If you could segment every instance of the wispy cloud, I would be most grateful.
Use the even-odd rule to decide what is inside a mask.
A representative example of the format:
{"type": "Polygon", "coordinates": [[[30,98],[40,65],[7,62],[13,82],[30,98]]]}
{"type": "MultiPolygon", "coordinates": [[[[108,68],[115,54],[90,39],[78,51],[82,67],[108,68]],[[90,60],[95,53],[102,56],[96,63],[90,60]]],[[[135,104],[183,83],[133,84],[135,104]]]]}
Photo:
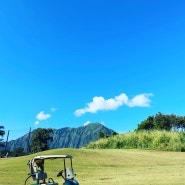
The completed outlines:
{"type": "Polygon", "coordinates": [[[119,107],[125,105],[129,107],[149,107],[151,102],[152,101],[148,98],[152,96],[152,93],[146,93],[137,95],[131,99],[129,99],[127,95],[123,93],[107,100],[103,98],[105,97],[100,96],[96,96],[94,97],[92,102],[89,103],[88,102],[86,107],[81,109],[77,109],[74,114],[76,115],[74,116],[80,116],[88,112],[91,113],[95,113],[98,111],[102,111],[115,110],[119,107]]]}
{"type": "MultiPolygon", "coordinates": [[[[86,126],[92,123],[93,123],[95,122],[87,121],[82,125],[85,126],[86,126]]],[[[105,126],[104,122],[102,120],[101,122],[97,122],[105,126]]]]}
{"type": "Polygon", "coordinates": [[[52,111],[50,112],[56,112],[58,109],[54,107],[53,106],[50,110],[52,111]]]}
{"type": "Polygon", "coordinates": [[[35,120],[35,125],[38,125],[39,123],[38,119],[36,122],[35,120]]]}

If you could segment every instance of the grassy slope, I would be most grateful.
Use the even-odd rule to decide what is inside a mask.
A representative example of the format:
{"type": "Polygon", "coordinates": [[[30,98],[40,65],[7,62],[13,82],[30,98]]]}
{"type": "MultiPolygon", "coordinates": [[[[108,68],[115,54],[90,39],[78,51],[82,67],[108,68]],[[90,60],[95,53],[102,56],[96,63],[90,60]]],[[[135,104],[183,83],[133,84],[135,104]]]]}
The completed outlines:
{"type": "Polygon", "coordinates": [[[123,134],[115,135],[117,136],[96,140],[98,141],[92,142],[85,148],[98,149],[144,149],[155,150],[162,151],[160,150],[167,151],[185,151],[185,132],[164,131],[152,130],[154,131],[149,131],[131,132],[123,134]]]}
{"type": "MultiPolygon", "coordinates": [[[[107,184],[116,185],[124,185],[122,184],[131,185],[179,185],[185,183],[185,166],[184,153],[176,152],[161,152],[141,150],[130,150],[108,149],[103,150],[77,149],[58,149],[56,150],[51,150],[35,154],[38,155],[61,154],[70,154],[74,156],[74,160],[73,162],[75,171],[77,175],[76,179],[80,182],[80,185],[92,185],[90,184],[101,185],[107,184]]],[[[0,185],[23,185],[28,173],[27,161],[36,155],[27,156],[14,158],[0,159],[0,185]]],[[[63,163],[55,163],[53,162],[48,170],[46,166],[46,168],[48,175],[53,177],[55,181],[59,182],[61,185],[61,179],[56,177],[57,172],[62,168],[63,163]]],[[[30,179],[28,182],[29,185],[34,182],[30,179]]]]}

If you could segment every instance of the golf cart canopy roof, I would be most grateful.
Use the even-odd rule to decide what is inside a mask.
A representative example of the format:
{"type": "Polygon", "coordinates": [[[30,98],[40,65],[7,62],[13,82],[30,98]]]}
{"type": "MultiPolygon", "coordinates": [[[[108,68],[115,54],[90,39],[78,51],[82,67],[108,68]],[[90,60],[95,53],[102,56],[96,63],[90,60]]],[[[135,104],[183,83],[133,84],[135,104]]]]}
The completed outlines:
{"type": "Polygon", "coordinates": [[[64,158],[62,159],[68,158],[72,159],[72,156],[70,155],[46,155],[44,156],[37,156],[33,158],[34,161],[39,160],[52,159],[53,159],[64,158]]]}

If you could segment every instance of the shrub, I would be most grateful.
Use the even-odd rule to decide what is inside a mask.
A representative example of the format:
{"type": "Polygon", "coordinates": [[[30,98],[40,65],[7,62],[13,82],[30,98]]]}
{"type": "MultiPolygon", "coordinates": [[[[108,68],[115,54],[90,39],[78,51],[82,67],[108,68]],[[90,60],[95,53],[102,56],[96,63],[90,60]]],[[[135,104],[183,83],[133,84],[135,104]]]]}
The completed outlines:
{"type": "Polygon", "coordinates": [[[181,132],[163,131],[158,131],[154,130],[156,131],[140,131],[130,132],[125,134],[121,134],[117,135],[107,138],[100,139],[94,142],[90,143],[87,147],[88,148],[98,148],[103,149],[107,148],[112,149],[137,149],[135,148],[142,149],[162,150],[169,151],[185,151],[185,132],[181,132]]]}

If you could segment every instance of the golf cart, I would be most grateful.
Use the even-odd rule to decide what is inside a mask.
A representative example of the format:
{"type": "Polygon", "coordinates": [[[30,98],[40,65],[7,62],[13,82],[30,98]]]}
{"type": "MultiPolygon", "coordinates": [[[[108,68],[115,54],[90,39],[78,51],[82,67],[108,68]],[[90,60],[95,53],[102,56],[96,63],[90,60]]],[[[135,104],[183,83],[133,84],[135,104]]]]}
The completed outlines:
{"type": "Polygon", "coordinates": [[[64,179],[64,181],[63,185],[79,185],[79,184],[74,178],[75,176],[72,164],[72,156],[70,155],[47,155],[43,156],[37,156],[32,159],[33,160],[28,161],[27,165],[29,166],[29,170],[30,172],[28,177],[25,181],[25,185],[27,185],[27,181],[31,176],[36,183],[30,185],[58,185],[60,184],[56,182],[50,177],[48,178],[47,175],[47,174],[44,170],[44,161],[49,159],[51,160],[58,159],[63,161],[64,165],[62,170],[58,172],[57,177],[61,177],[60,176],[64,179]],[[49,179],[47,181],[47,178],[49,179]]]}

